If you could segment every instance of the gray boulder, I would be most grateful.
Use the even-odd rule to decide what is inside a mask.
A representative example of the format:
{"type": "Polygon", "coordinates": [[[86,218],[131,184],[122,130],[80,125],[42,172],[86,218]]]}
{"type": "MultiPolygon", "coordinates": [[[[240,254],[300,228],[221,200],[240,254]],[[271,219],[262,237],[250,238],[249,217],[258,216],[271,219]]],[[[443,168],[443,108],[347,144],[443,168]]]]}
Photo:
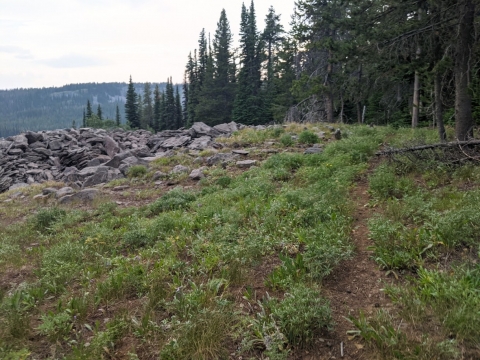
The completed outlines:
{"type": "Polygon", "coordinates": [[[108,156],[112,157],[118,153],[120,152],[120,148],[118,144],[114,139],[109,136],[104,136],[104,146],[106,153],[107,151],[108,156]]]}
{"type": "Polygon", "coordinates": [[[125,159],[133,156],[133,153],[130,151],[126,151],[115,155],[111,160],[104,164],[104,165],[109,167],[118,168],[123,160],[125,159]]]}
{"type": "Polygon", "coordinates": [[[255,165],[256,165],[257,161],[255,160],[245,160],[241,161],[237,161],[236,163],[236,166],[239,168],[249,168],[255,165]]]}
{"type": "Polygon", "coordinates": [[[189,145],[188,146],[189,149],[194,150],[203,150],[207,148],[211,145],[212,141],[212,138],[209,136],[201,136],[201,137],[194,139],[194,141],[189,145]]]}
{"type": "Polygon", "coordinates": [[[170,148],[181,147],[185,145],[191,140],[191,136],[180,136],[178,137],[173,137],[168,139],[161,143],[161,147],[166,148],[170,148]]]}
{"type": "Polygon", "coordinates": [[[189,172],[189,171],[188,167],[181,165],[176,165],[171,171],[170,173],[175,174],[185,173],[189,172]]]}
{"type": "Polygon", "coordinates": [[[195,123],[194,123],[189,131],[194,133],[194,137],[208,136],[213,137],[217,137],[221,135],[220,131],[217,130],[209,126],[202,122],[197,122],[195,123]]]}
{"type": "Polygon", "coordinates": [[[61,204],[68,204],[79,201],[84,202],[90,202],[94,200],[100,193],[101,192],[97,189],[88,188],[80,191],[77,193],[71,195],[67,195],[59,199],[58,202],[61,204]]]}
{"type": "Polygon", "coordinates": [[[238,126],[235,122],[231,122],[227,124],[223,124],[215,125],[213,128],[223,134],[229,134],[239,130],[238,126]]]}
{"type": "Polygon", "coordinates": [[[205,177],[204,171],[205,167],[201,167],[203,168],[196,169],[191,172],[189,176],[189,178],[193,179],[194,180],[199,180],[205,177]]]}
{"type": "MultiPolygon", "coordinates": [[[[71,187],[64,187],[60,189],[55,191],[55,196],[57,199],[74,193],[74,189],[71,187]]],[[[50,190],[49,188],[45,189],[44,188],[43,194],[46,195],[47,195],[53,192],[54,189],[50,190]],[[48,191],[45,191],[46,190],[48,191]]]]}

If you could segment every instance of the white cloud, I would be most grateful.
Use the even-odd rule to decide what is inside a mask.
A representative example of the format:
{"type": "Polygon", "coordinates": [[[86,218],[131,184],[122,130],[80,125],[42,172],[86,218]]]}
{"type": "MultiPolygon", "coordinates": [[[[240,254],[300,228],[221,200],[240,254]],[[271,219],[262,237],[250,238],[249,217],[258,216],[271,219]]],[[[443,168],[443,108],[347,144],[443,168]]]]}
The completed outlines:
{"type": "MultiPolygon", "coordinates": [[[[1,0],[0,32],[2,36],[0,51],[0,88],[9,88],[28,85],[29,87],[58,86],[73,82],[78,83],[88,81],[104,82],[111,81],[127,81],[130,73],[135,81],[164,81],[171,75],[174,81],[181,83],[188,53],[197,47],[198,36],[202,28],[213,36],[222,7],[226,9],[234,39],[238,38],[242,0],[89,0],[1,0]],[[27,73],[38,74],[29,80],[24,77],[11,75],[27,73]]],[[[273,5],[278,13],[282,14],[282,24],[287,27],[294,5],[294,0],[286,0],[273,5]]],[[[255,0],[258,28],[263,28],[264,18],[273,0],[255,0]]],[[[246,0],[244,4],[249,5],[250,1],[246,0]]]]}
{"type": "Polygon", "coordinates": [[[80,55],[81,54],[68,54],[55,58],[42,60],[38,61],[38,62],[54,68],[78,68],[93,67],[102,66],[108,64],[103,60],[98,58],[80,55]]]}
{"type": "Polygon", "coordinates": [[[16,58],[21,59],[33,59],[33,56],[29,50],[16,46],[4,45],[0,45],[0,53],[13,54],[16,58]]]}

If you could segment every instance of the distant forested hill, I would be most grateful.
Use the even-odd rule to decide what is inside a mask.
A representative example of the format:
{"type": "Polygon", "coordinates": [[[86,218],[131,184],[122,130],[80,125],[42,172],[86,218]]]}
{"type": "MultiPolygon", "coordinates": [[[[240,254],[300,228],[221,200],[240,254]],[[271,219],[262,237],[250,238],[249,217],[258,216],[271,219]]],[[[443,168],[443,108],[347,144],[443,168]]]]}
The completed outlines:
{"type": "MultiPolygon", "coordinates": [[[[4,90],[0,90],[0,137],[6,137],[28,130],[37,131],[71,127],[74,120],[77,127],[82,125],[83,112],[88,99],[92,105],[92,109],[95,113],[100,103],[104,118],[115,119],[116,106],[119,105],[122,122],[125,123],[124,108],[127,87],[127,83],[86,83],[84,84],[72,84],[61,87],[4,90]]],[[[144,83],[135,83],[136,93],[143,94],[144,83]]],[[[165,90],[166,83],[158,83],[161,92],[165,90]]],[[[155,82],[152,87],[156,86],[155,82]]]]}

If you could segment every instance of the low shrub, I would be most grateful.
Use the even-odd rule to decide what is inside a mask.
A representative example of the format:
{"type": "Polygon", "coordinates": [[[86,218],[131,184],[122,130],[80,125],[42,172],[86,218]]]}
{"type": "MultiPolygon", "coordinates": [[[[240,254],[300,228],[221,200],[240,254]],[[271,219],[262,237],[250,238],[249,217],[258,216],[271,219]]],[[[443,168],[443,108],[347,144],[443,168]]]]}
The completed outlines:
{"type": "Polygon", "coordinates": [[[319,138],[316,134],[308,130],[305,130],[301,132],[298,137],[298,142],[302,144],[312,145],[319,142],[320,139],[319,138]]]}
{"type": "Polygon", "coordinates": [[[132,178],[137,178],[142,177],[146,175],[148,170],[147,170],[146,166],[142,165],[137,165],[130,167],[127,172],[127,177],[132,178]]]}

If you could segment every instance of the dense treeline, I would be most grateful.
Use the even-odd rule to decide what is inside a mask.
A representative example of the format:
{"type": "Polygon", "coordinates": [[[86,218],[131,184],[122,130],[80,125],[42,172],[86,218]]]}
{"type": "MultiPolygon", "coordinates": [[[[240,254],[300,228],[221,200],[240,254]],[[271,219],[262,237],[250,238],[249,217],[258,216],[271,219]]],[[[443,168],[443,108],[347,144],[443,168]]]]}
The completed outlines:
{"type": "Polygon", "coordinates": [[[182,92],[169,79],[163,87],[152,84],[118,84],[122,90],[95,93],[81,85],[70,85],[71,89],[54,90],[42,89],[31,93],[20,101],[10,101],[8,92],[0,92],[0,106],[6,109],[0,120],[0,134],[29,128],[33,130],[69,126],[77,116],[67,115],[65,109],[76,106],[78,115],[85,106],[85,99],[92,98],[93,104],[100,103],[105,117],[115,122],[119,96],[127,103],[120,109],[128,127],[154,130],[175,129],[200,121],[213,125],[233,120],[245,124],[257,124],[286,121],[361,122],[402,126],[437,126],[441,140],[445,139],[445,124],[455,125],[457,139],[464,140],[473,135],[473,129],[480,118],[479,39],[477,5],[474,0],[419,0],[407,2],[398,0],[379,1],[375,0],[297,0],[291,22],[291,30],[287,33],[281,23],[281,17],[272,6],[264,18],[262,32],[257,27],[257,16],[253,1],[247,6],[242,4],[238,49],[233,48],[233,37],[226,11],[222,9],[215,33],[207,35],[204,29],[199,35],[198,48],[188,55],[182,92]],[[29,123],[34,117],[42,122],[29,123]]]}
{"type": "Polygon", "coordinates": [[[184,121],[188,124],[197,121],[213,124],[233,120],[248,124],[256,124],[282,120],[344,122],[365,122],[403,126],[436,125],[441,139],[445,139],[444,122],[455,125],[457,138],[463,140],[472,135],[474,127],[480,116],[480,82],[478,78],[478,16],[475,12],[476,3],[472,0],[420,0],[408,2],[396,0],[385,1],[371,0],[296,0],[291,32],[286,33],[273,7],[267,13],[263,32],[257,29],[256,15],[253,1],[248,8],[243,4],[240,26],[240,47],[236,53],[232,48],[232,35],[225,11],[223,10],[212,40],[207,42],[204,29],[200,34],[198,49],[189,54],[186,68],[184,121]]]}
{"type": "Polygon", "coordinates": [[[164,130],[172,130],[181,128],[185,126],[182,99],[180,95],[179,87],[173,85],[172,78],[168,79],[164,90],[160,91],[160,86],[156,85],[152,92],[152,85],[148,82],[144,84],[143,93],[137,92],[130,76],[130,79],[126,95],[125,110],[126,126],[135,129],[147,129],[156,132],[164,130]]]}
{"type": "MultiPolygon", "coordinates": [[[[125,97],[128,85],[124,83],[85,83],[83,84],[73,84],[60,87],[55,87],[36,89],[24,89],[0,90],[0,137],[6,137],[28,130],[37,131],[71,127],[74,125],[78,127],[82,126],[82,117],[88,100],[91,104],[95,114],[100,104],[104,119],[116,119],[117,105],[123,125],[125,97]]],[[[144,88],[144,83],[134,83],[135,88],[138,92],[144,88]]],[[[158,83],[159,89],[165,90],[166,83],[158,83]]]]}

